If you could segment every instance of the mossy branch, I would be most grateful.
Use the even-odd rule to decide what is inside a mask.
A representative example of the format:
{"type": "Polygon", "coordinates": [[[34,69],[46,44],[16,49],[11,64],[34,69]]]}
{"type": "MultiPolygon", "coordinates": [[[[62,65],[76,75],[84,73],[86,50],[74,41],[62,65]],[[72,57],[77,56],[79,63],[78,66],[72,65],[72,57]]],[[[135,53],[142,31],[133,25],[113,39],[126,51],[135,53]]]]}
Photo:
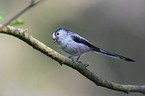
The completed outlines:
{"type": "Polygon", "coordinates": [[[108,80],[103,79],[100,77],[96,75],[92,72],[86,68],[85,64],[81,64],[81,63],[74,62],[70,59],[60,54],[47,46],[30,35],[26,33],[27,30],[22,29],[13,27],[11,26],[4,26],[0,29],[0,33],[8,34],[18,38],[23,41],[30,45],[31,46],[35,49],[46,55],[56,61],[60,64],[62,65],[63,64],[72,68],[76,70],[91,81],[95,83],[96,85],[100,86],[114,90],[123,92],[127,93],[132,92],[138,92],[145,93],[145,85],[127,85],[114,83],[108,80]]]}

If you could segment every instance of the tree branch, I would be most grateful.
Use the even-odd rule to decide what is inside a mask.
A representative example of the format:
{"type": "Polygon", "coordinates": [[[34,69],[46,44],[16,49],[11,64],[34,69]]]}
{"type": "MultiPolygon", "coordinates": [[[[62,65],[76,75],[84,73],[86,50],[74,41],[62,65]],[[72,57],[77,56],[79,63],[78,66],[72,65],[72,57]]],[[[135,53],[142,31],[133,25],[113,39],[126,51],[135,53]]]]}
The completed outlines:
{"type": "Polygon", "coordinates": [[[26,32],[27,30],[22,29],[13,27],[11,26],[2,26],[4,27],[0,29],[0,33],[8,34],[18,38],[21,40],[22,40],[31,46],[35,49],[46,55],[56,61],[60,64],[62,65],[63,64],[72,68],[76,70],[84,76],[93,82],[97,85],[100,86],[114,90],[123,92],[127,93],[132,92],[138,92],[145,93],[145,85],[126,85],[114,83],[108,80],[103,79],[100,77],[96,75],[92,72],[86,68],[85,64],[81,64],[81,63],[74,62],[70,59],[58,53],[44,44],[39,41],[30,35],[29,36],[26,32]]]}

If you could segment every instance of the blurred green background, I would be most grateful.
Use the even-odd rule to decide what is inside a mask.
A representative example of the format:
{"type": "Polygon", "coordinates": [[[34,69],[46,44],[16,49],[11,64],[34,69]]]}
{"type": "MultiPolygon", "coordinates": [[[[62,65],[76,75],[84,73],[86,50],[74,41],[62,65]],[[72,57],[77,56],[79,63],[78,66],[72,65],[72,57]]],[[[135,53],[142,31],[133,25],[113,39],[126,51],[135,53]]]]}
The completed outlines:
{"type": "MultiPolygon", "coordinates": [[[[23,14],[20,18],[25,21],[25,25],[21,26],[14,26],[19,28],[28,29],[28,34],[29,34],[63,55],[68,56],[68,54],[64,53],[57,45],[53,43],[52,37],[52,33],[59,28],[65,28],[75,32],[82,36],[86,38],[95,45],[103,49],[129,57],[135,60],[137,62],[132,63],[121,60],[119,60],[94,53],[83,56],[80,60],[84,62],[89,62],[90,64],[89,69],[99,76],[103,78],[117,83],[130,84],[145,84],[145,17],[145,0],[46,0],[23,14]]],[[[4,34],[0,34],[0,96],[145,96],[139,93],[134,93],[126,94],[121,92],[117,92],[112,90],[97,86],[76,71],[72,69],[65,66],[61,66],[55,61],[35,50],[31,47],[22,41],[14,37],[4,34]]],[[[8,20],[21,10],[28,5],[30,0],[0,0],[0,11],[6,15],[6,19],[8,20]]]]}

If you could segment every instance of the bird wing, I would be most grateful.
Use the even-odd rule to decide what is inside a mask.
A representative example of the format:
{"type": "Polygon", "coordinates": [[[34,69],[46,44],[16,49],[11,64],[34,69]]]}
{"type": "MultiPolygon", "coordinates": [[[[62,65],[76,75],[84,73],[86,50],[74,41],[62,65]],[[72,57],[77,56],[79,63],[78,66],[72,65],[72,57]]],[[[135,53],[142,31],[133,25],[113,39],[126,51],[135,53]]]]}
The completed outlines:
{"type": "Polygon", "coordinates": [[[99,48],[95,46],[87,40],[82,37],[75,36],[71,36],[71,37],[75,42],[83,44],[95,50],[96,51],[100,52],[100,48],[99,48]]]}

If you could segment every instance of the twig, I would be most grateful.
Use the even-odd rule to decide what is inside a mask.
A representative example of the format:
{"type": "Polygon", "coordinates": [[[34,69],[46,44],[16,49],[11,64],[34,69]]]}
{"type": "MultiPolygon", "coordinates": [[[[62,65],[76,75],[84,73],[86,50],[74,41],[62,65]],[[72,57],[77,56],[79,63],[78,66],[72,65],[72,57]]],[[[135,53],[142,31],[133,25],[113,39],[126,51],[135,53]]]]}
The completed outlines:
{"type": "Polygon", "coordinates": [[[24,13],[25,12],[31,8],[39,3],[41,3],[39,2],[44,0],[40,0],[34,1],[36,0],[31,0],[29,5],[21,11],[18,13],[13,17],[9,20],[5,22],[3,22],[5,23],[1,25],[0,28],[9,24],[14,20],[24,13]]]}
{"type": "Polygon", "coordinates": [[[22,40],[31,46],[35,49],[46,55],[56,61],[61,64],[63,64],[72,68],[76,70],[84,76],[93,82],[97,85],[100,86],[114,90],[123,92],[127,93],[132,92],[138,92],[145,93],[145,85],[127,85],[114,83],[108,80],[103,79],[100,77],[94,74],[94,73],[87,69],[85,65],[78,63],[74,62],[70,59],[58,53],[47,46],[36,39],[30,35],[29,36],[26,32],[26,30],[13,27],[9,26],[4,26],[0,32],[1,33],[8,34],[18,38],[21,40],[22,40]]]}

